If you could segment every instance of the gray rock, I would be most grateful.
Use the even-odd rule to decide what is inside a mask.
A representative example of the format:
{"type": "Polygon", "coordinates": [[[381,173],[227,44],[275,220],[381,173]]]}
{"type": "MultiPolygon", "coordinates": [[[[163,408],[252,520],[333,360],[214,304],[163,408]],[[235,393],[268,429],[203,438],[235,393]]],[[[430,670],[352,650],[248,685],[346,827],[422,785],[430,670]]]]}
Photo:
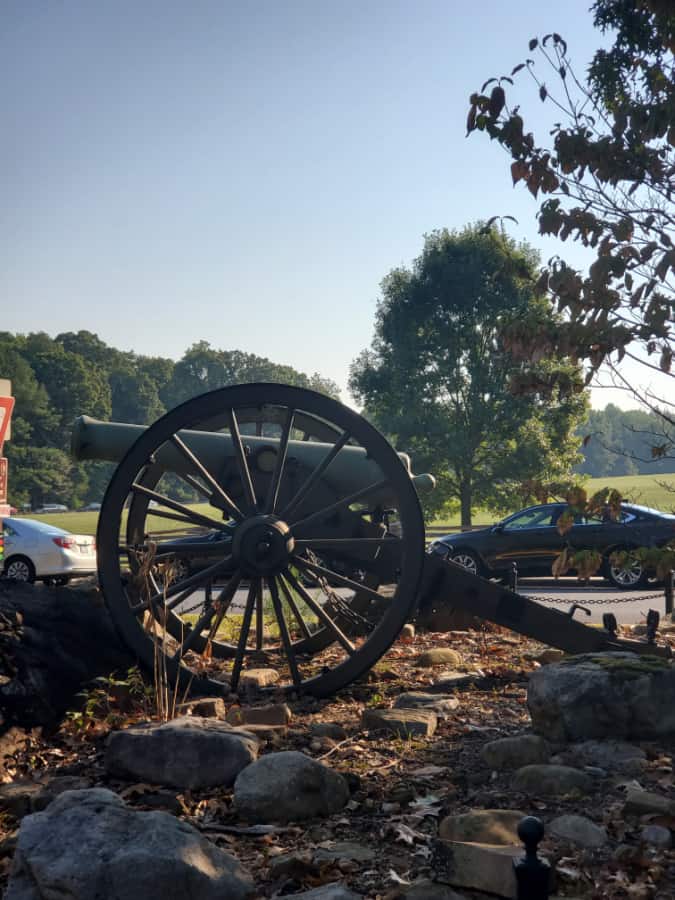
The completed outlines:
{"type": "Polygon", "coordinates": [[[438,841],[436,845],[436,854],[434,865],[438,880],[457,887],[462,887],[494,894],[514,900],[517,896],[517,889],[513,866],[513,861],[523,856],[522,846],[496,846],[488,844],[438,841]]]}
{"type": "Polygon", "coordinates": [[[393,710],[373,709],[365,709],[362,714],[361,721],[361,727],[366,730],[371,731],[385,730],[404,738],[415,736],[421,736],[428,737],[434,734],[437,724],[437,716],[432,710],[420,709],[402,709],[393,710]]]}
{"type": "Polygon", "coordinates": [[[0,786],[0,807],[9,811],[17,818],[21,818],[29,813],[43,810],[61,793],[68,790],[87,789],[91,784],[88,779],[76,776],[56,776],[42,782],[20,781],[7,783],[0,786]]]}
{"type": "Polygon", "coordinates": [[[284,900],[359,900],[363,895],[355,893],[339,882],[336,882],[303,892],[285,896],[284,900]]]}
{"type": "Polygon", "coordinates": [[[347,739],[347,733],[343,726],[337,723],[324,722],[310,723],[310,734],[314,737],[327,737],[337,742],[347,739]]]}
{"type": "Polygon", "coordinates": [[[415,625],[411,623],[406,623],[402,628],[400,632],[399,637],[405,640],[410,640],[414,639],[415,635],[415,625]]]}
{"type": "Polygon", "coordinates": [[[41,900],[58,897],[79,900],[120,897],[126,900],[183,900],[187,896],[208,900],[243,900],[254,896],[254,887],[249,875],[231,855],[215,846],[190,825],[162,812],[136,812],[126,807],[121,798],[106,789],[63,792],[45,811],[25,817],[21,826],[5,900],[41,900]]]}
{"type": "Polygon", "coordinates": [[[512,783],[513,790],[535,796],[557,796],[575,793],[585,795],[593,789],[593,780],[589,775],[582,771],[572,767],[542,764],[525,766],[516,772],[512,783]]]}
{"type": "Polygon", "coordinates": [[[206,698],[201,698],[182,703],[177,706],[176,711],[179,717],[183,715],[190,715],[208,718],[224,718],[226,711],[225,703],[223,699],[219,697],[210,697],[206,698]]]}
{"type": "Polygon", "coordinates": [[[375,850],[362,844],[348,841],[333,841],[328,847],[324,846],[316,849],[313,855],[313,861],[318,862],[345,859],[365,862],[374,859],[376,855],[375,850]]]}
{"type": "Polygon", "coordinates": [[[672,848],[672,835],[670,829],[657,825],[647,825],[642,830],[641,835],[641,839],[643,843],[649,844],[660,849],[668,850],[672,848]]]}
{"type": "Polygon", "coordinates": [[[675,704],[671,703],[675,692],[675,669],[667,660],[622,652],[579,655],[542,668],[532,673],[528,683],[528,705],[535,731],[556,742],[579,741],[609,737],[645,740],[675,733],[675,704]]]}
{"type": "Polygon", "coordinates": [[[520,843],[517,833],[517,826],[526,813],[516,810],[490,809],[477,809],[464,813],[447,816],[440,822],[438,833],[441,839],[447,841],[472,842],[494,845],[514,845],[520,843]]]}
{"type": "Polygon", "coordinates": [[[318,816],[328,816],[342,809],[349,799],[349,791],[347,783],[343,777],[326,766],[297,751],[285,751],[266,755],[240,772],[234,784],[234,799],[236,808],[243,818],[256,823],[297,821],[318,816]]]}
{"type": "Polygon", "coordinates": [[[230,786],[241,770],[257,758],[259,744],[255,736],[244,730],[214,719],[197,717],[184,717],[159,725],[139,726],[112,733],[108,740],[105,757],[106,771],[115,776],[182,788],[193,789],[216,786],[230,786]]]}
{"type": "Polygon", "coordinates": [[[450,648],[433,648],[422,653],[417,660],[417,666],[427,668],[443,664],[451,666],[455,668],[463,664],[463,659],[460,653],[450,648]]]}
{"type": "Polygon", "coordinates": [[[460,706],[460,702],[456,697],[446,696],[435,693],[413,692],[405,692],[397,697],[393,708],[422,709],[429,709],[436,713],[437,716],[444,717],[455,710],[460,706]]]}
{"type": "Polygon", "coordinates": [[[573,814],[558,816],[550,823],[547,829],[548,833],[557,838],[565,840],[588,849],[594,849],[604,846],[607,842],[607,834],[605,828],[597,825],[585,817],[573,814]]]}
{"type": "Polygon", "coordinates": [[[246,691],[254,690],[274,684],[279,680],[279,671],[269,668],[252,668],[241,671],[239,683],[242,689],[246,691]]]}
{"type": "Polygon", "coordinates": [[[669,816],[675,816],[675,800],[662,795],[646,791],[638,787],[632,787],[627,790],[626,799],[624,805],[624,813],[628,814],[645,815],[653,814],[669,816]]]}
{"type": "Polygon", "coordinates": [[[426,690],[441,693],[458,689],[466,688],[479,683],[484,676],[479,672],[474,672],[466,673],[455,671],[446,671],[439,674],[432,685],[428,686],[426,690]]]}
{"type": "Polygon", "coordinates": [[[572,745],[556,756],[555,762],[580,767],[598,767],[606,772],[614,772],[629,775],[639,775],[646,765],[646,754],[642,749],[624,741],[607,739],[602,741],[592,740],[572,745]]]}
{"type": "Polygon", "coordinates": [[[229,723],[235,725],[249,725],[286,726],[292,720],[292,712],[286,703],[280,703],[254,707],[232,707],[228,712],[226,718],[229,723]]]}
{"type": "Polygon", "coordinates": [[[551,751],[548,742],[537,735],[526,734],[517,736],[502,738],[485,744],[481,751],[481,756],[488,766],[497,770],[519,768],[526,765],[549,762],[551,751]]]}

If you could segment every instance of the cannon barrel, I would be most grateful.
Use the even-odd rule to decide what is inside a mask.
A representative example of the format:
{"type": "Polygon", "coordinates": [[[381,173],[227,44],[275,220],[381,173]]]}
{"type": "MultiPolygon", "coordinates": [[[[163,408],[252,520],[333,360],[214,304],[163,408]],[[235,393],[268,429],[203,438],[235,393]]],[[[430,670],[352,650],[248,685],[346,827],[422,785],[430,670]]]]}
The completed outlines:
{"type": "MultiPolygon", "coordinates": [[[[100,421],[84,415],[76,418],[71,435],[71,454],[77,460],[103,460],[119,462],[133,444],[146,430],[146,426],[100,421]]],[[[324,474],[323,479],[334,488],[345,493],[353,493],[381,480],[381,470],[364,448],[347,445],[340,450],[324,474]]],[[[179,432],[180,438],[209,471],[216,475],[224,465],[235,456],[230,435],[215,432],[184,430],[179,432]]],[[[254,468],[263,472],[272,472],[279,440],[273,437],[241,435],[254,468]]],[[[331,449],[331,444],[314,441],[300,441],[292,440],[288,442],[287,458],[296,460],[309,469],[315,469],[331,449]]],[[[191,465],[173,444],[167,442],[154,456],[157,463],[167,471],[183,474],[195,474],[191,465]]],[[[427,492],[434,488],[435,480],[430,474],[412,475],[409,455],[398,453],[419,494],[427,492]]],[[[378,498],[378,502],[386,502],[386,498],[378,498]]]]}

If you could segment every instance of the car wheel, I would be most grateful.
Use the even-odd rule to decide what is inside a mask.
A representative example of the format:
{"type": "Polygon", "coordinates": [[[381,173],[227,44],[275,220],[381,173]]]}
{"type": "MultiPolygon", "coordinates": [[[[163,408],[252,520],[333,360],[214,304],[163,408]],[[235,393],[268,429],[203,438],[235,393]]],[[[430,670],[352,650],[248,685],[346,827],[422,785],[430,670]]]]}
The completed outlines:
{"type": "Polygon", "coordinates": [[[647,581],[647,576],[641,563],[636,559],[632,559],[628,561],[628,565],[612,565],[611,558],[607,560],[606,571],[606,578],[613,586],[622,589],[635,589],[644,586],[647,581]]]}
{"type": "Polygon", "coordinates": [[[458,551],[449,555],[449,559],[456,564],[461,566],[470,572],[475,575],[481,574],[482,569],[482,565],[477,556],[472,551],[458,551]]]}
{"type": "Polygon", "coordinates": [[[34,583],[36,574],[34,565],[27,557],[21,556],[15,556],[10,558],[5,562],[4,574],[6,578],[29,583],[34,583]]]}

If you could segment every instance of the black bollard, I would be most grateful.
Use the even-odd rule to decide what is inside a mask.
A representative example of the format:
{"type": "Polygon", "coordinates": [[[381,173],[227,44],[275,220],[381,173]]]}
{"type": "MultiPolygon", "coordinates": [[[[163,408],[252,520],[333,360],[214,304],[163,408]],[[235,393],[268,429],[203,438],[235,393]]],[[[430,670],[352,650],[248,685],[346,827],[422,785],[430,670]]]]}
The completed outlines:
{"type": "Polygon", "coordinates": [[[508,578],[508,586],[511,591],[517,592],[518,580],[518,574],[517,563],[513,562],[510,567],[508,578]]]}
{"type": "Polygon", "coordinates": [[[544,826],[540,819],[532,816],[527,816],[520,821],[517,831],[519,837],[525,846],[525,856],[513,862],[515,876],[517,883],[517,900],[548,900],[549,895],[550,867],[548,863],[539,859],[537,855],[537,847],[544,835],[544,826]]]}

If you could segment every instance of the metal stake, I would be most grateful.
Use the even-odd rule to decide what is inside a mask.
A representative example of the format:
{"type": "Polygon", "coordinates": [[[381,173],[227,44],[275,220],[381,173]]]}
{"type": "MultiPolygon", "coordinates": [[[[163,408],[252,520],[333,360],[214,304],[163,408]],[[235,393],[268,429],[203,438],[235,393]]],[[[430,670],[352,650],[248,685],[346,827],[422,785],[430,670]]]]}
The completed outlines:
{"type": "Polygon", "coordinates": [[[517,900],[548,900],[549,894],[549,885],[551,872],[549,863],[538,858],[537,853],[537,847],[544,835],[544,826],[540,819],[532,816],[527,816],[520,821],[517,831],[519,837],[525,846],[525,856],[513,861],[514,872],[517,883],[517,900]]]}

